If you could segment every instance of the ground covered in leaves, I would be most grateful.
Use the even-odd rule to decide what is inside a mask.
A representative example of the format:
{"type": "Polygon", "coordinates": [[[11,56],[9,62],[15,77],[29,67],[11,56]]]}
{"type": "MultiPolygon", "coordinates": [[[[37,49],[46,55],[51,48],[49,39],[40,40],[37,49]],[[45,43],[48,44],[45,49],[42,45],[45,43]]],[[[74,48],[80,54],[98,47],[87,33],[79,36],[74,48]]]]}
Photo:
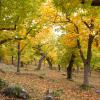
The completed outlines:
{"type": "MultiPolygon", "coordinates": [[[[28,92],[30,96],[30,100],[42,100],[45,94],[48,89],[52,91],[61,91],[59,92],[55,92],[55,96],[57,100],[100,100],[100,94],[96,93],[95,90],[96,89],[100,89],[100,72],[93,72],[91,78],[90,77],[91,85],[95,87],[96,88],[91,88],[87,91],[85,91],[79,88],[79,87],[82,83],[82,81],[83,75],[81,71],[79,74],[75,73],[73,75],[73,81],[69,81],[66,79],[66,75],[65,72],[62,71],[60,72],[56,70],[47,70],[49,69],[38,71],[34,71],[31,66],[30,69],[28,65],[28,69],[26,68],[19,74],[16,73],[12,71],[0,72],[0,78],[3,79],[11,85],[15,85],[20,86],[26,89],[28,92]]],[[[0,95],[0,100],[19,100],[17,99],[13,99],[6,97],[5,97],[2,95],[0,95]]],[[[3,65],[2,65],[3,67],[5,66],[3,65]]],[[[1,70],[1,66],[0,68],[1,70]]]]}

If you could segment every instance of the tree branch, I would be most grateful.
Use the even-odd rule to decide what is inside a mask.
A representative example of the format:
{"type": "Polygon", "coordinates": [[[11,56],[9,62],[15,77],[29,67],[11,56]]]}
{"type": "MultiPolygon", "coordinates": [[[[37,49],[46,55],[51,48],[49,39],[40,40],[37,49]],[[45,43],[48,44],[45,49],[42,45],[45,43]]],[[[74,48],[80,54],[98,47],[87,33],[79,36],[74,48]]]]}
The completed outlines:
{"type": "Polygon", "coordinates": [[[6,30],[10,31],[13,30],[11,31],[15,30],[16,30],[17,26],[17,23],[19,19],[19,17],[17,17],[17,21],[16,19],[14,27],[10,28],[0,28],[0,31],[6,30]]]}
{"type": "MultiPolygon", "coordinates": [[[[81,49],[81,46],[80,41],[81,40],[77,39],[77,46],[79,50],[80,54],[81,57],[83,62],[85,62],[85,58],[81,49]]],[[[79,33],[79,29],[77,25],[72,21],[68,18],[66,17],[67,22],[72,23],[74,25],[75,31],[78,35],[79,33]]]]}
{"type": "Polygon", "coordinates": [[[24,48],[29,44],[25,44],[21,50],[20,51],[21,53],[24,49],[24,48]]]}
{"type": "Polygon", "coordinates": [[[90,29],[90,27],[86,21],[81,21],[86,25],[84,26],[88,26],[86,27],[90,29]]]}
{"type": "Polygon", "coordinates": [[[32,30],[32,27],[26,34],[25,39],[28,35],[32,30]]]}
{"type": "Polygon", "coordinates": [[[9,41],[14,40],[24,40],[24,38],[7,38],[9,39],[0,40],[0,45],[1,45],[9,41]]]}
{"type": "Polygon", "coordinates": [[[5,43],[13,39],[11,38],[7,38],[9,39],[1,40],[0,41],[0,45],[5,43]]]}
{"type": "Polygon", "coordinates": [[[12,30],[16,30],[16,23],[13,28],[0,28],[0,31],[6,30],[10,30],[8,31],[12,30]]]}
{"type": "Polygon", "coordinates": [[[85,58],[81,49],[81,47],[79,39],[77,39],[77,46],[79,50],[80,54],[81,57],[83,62],[85,62],[85,58]]]}
{"type": "Polygon", "coordinates": [[[92,31],[94,28],[94,21],[91,17],[90,23],[89,24],[85,21],[82,19],[82,21],[89,30],[92,31]]]}

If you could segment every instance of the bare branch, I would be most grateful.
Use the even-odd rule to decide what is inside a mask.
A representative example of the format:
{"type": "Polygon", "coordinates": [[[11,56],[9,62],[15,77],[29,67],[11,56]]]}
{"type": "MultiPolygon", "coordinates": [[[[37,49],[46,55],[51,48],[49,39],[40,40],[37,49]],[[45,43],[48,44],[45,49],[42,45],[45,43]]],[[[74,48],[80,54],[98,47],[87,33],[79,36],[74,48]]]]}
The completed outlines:
{"type": "Polygon", "coordinates": [[[85,58],[81,49],[80,41],[81,40],[77,39],[77,46],[79,50],[80,54],[81,57],[83,62],[85,62],[85,58]]]}
{"type": "Polygon", "coordinates": [[[21,53],[24,49],[28,44],[25,44],[20,51],[21,53]]]}
{"type": "Polygon", "coordinates": [[[87,22],[83,21],[82,21],[85,25],[85,27],[86,25],[89,30],[90,28],[90,27],[87,22]]]}
{"type": "Polygon", "coordinates": [[[82,21],[89,30],[92,31],[94,28],[94,21],[91,17],[90,23],[89,24],[85,21],[82,19],[82,21]]]}
{"type": "Polygon", "coordinates": [[[32,30],[32,28],[27,32],[25,37],[27,37],[27,36],[32,30]]]}

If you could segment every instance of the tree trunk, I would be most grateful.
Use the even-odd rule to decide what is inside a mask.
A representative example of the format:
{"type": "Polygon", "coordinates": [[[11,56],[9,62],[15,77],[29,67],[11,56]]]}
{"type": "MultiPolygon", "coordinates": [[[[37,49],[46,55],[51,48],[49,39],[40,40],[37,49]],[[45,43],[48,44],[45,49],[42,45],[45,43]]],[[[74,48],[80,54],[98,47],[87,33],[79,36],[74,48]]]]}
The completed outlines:
{"type": "Polygon", "coordinates": [[[89,86],[89,67],[90,67],[88,64],[84,64],[84,78],[83,85],[88,86],[89,86]]]}
{"type": "Polygon", "coordinates": [[[77,73],[79,73],[80,69],[78,64],[77,67],[77,73]]]}
{"type": "Polygon", "coordinates": [[[36,58],[34,58],[34,65],[37,66],[36,58]]]}
{"type": "Polygon", "coordinates": [[[61,68],[61,67],[58,63],[58,69],[60,72],[61,68]]]}
{"type": "Polygon", "coordinates": [[[46,65],[46,61],[44,59],[44,67],[46,65]]]}
{"type": "Polygon", "coordinates": [[[0,56],[0,64],[2,62],[2,58],[0,56]]]}
{"type": "Polygon", "coordinates": [[[20,66],[23,67],[24,67],[24,62],[22,61],[20,61],[20,66]]]}
{"type": "Polygon", "coordinates": [[[20,54],[21,56],[20,47],[20,42],[18,40],[18,52],[17,53],[18,57],[17,68],[17,72],[20,72],[20,54]]]}
{"type": "Polygon", "coordinates": [[[14,65],[14,57],[12,56],[11,60],[12,58],[12,65],[14,65]]]}
{"type": "Polygon", "coordinates": [[[70,79],[68,80],[72,79],[72,69],[74,61],[75,55],[72,54],[71,59],[67,68],[67,79],[70,79]]]}
{"type": "Polygon", "coordinates": [[[43,62],[45,58],[45,54],[43,54],[45,53],[41,54],[41,57],[38,64],[37,70],[40,70],[43,62]]]}
{"type": "Polygon", "coordinates": [[[46,57],[47,62],[49,66],[49,69],[53,70],[52,69],[52,62],[49,57],[46,57]]]}
{"type": "Polygon", "coordinates": [[[87,54],[87,58],[84,62],[83,60],[84,66],[84,78],[83,85],[88,86],[89,86],[89,80],[90,70],[90,66],[92,55],[92,45],[94,37],[94,35],[93,37],[90,33],[89,35],[88,43],[87,54]]]}
{"type": "MultiPolygon", "coordinates": [[[[89,24],[85,21],[82,21],[85,25],[90,31],[90,32],[88,40],[88,44],[87,53],[87,57],[85,60],[84,54],[83,54],[81,46],[80,41],[81,40],[77,39],[77,46],[79,50],[80,54],[81,57],[84,65],[84,78],[83,85],[88,86],[89,85],[89,81],[88,77],[89,77],[90,66],[92,55],[92,47],[93,41],[96,35],[97,36],[99,32],[100,31],[96,31],[94,35],[90,34],[93,32],[94,26],[94,21],[92,18],[89,24]]],[[[78,26],[76,24],[72,22],[70,23],[73,23],[73,24],[75,28],[76,33],[79,34],[80,34],[78,26]]],[[[98,0],[92,0],[96,2],[96,1],[100,1],[98,0]]],[[[82,0],[83,4],[85,0],[82,0]]]]}

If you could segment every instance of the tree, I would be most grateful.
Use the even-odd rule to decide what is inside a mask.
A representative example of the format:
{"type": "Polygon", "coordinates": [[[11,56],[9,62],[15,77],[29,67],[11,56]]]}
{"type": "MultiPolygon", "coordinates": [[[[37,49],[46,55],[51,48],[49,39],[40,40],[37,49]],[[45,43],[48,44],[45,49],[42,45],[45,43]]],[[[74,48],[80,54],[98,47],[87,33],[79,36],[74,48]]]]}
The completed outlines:
{"type": "Polygon", "coordinates": [[[67,78],[67,79],[71,80],[72,78],[73,67],[75,67],[72,65],[75,65],[77,60],[79,56],[78,50],[76,45],[76,41],[77,35],[76,36],[72,33],[68,34],[66,34],[61,36],[59,40],[59,42],[60,42],[62,46],[63,46],[65,47],[61,48],[62,52],[62,56],[60,53],[58,54],[60,57],[60,64],[63,64],[63,66],[66,66],[67,78]]]}
{"type": "Polygon", "coordinates": [[[73,54],[72,53],[71,58],[69,64],[67,68],[67,79],[71,80],[72,78],[72,69],[74,62],[75,55],[73,54]]]}
{"type": "Polygon", "coordinates": [[[9,33],[13,33],[13,37],[12,34],[9,34],[10,37],[6,38],[3,37],[1,41],[0,39],[0,44],[1,44],[5,43],[14,39],[18,40],[18,39],[22,39],[20,40],[27,38],[25,37],[31,32],[29,31],[34,30],[33,26],[34,27],[33,23],[34,25],[33,21],[37,15],[37,13],[41,4],[44,0],[36,0],[38,1],[32,0],[26,0],[22,1],[18,0],[17,1],[9,0],[10,1],[6,0],[1,0],[0,3],[0,33],[1,33],[0,35],[3,35],[4,32],[2,32],[6,30],[6,34],[8,30],[9,33]],[[23,30],[23,28],[27,30],[26,34],[27,35],[23,37],[19,37],[16,39],[16,36],[20,35],[19,34],[19,32],[22,28],[23,30]]]}
{"type": "MultiPolygon", "coordinates": [[[[60,1],[54,0],[54,3],[57,8],[65,14],[65,20],[63,22],[67,24],[67,23],[71,23],[73,25],[72,28],[74,25],[74,31],[72,32],[78,33],[76,34],[80,35],[80,31],[79,26],[78,24],[82,22],[80,21],[84,22],[81,24],[84,24],[86,28],[87,27],[89,29],[89,33],[87,30],[88,34],[87,32],[88,36],[88,42],[86,59],[85,58],[83,54],[82,48],[81,47],[80,38],[76,38],[77,42],[77,46],[79,50],[80,54],[80,56],[82,59],[84,66],[84,79],[83,83],[86,87],[87,86],[89,85],[89,81],[88,76],[89,78],[89,72],[90,66],[92,55],[92,45],[95,38],[99,33],[100,31],[98,27],[97,25],[97,27],[98,29],[93,28],[95,27],[94,20],[94,19],[90,17],[92,16],[93,18],[93,15],[97,15],[96,16],[98,20],[98,14],[99,10],[98,6],[97,8],[92,8],[90,4],[90,2],[89,2],[83,6],[80,6],[80,4],[78,0],[74,1],[76,2],[71,3],[72,1],[72,0],[70,1],[66,0],[60,1]],[[76,21],[75,19],[73,23],[72,16],[76,15],[75,16],[77,15],[75,14],[79,14],[81,15],[79,20],[76,21]],[[83,19],[88,18],[86,19],[90,18],[90,22],[87,23],[87,22],[82,19],[85,18],[83,19]],[[69,10],[70,9],[72,10],[69,10]],[[92,12],[93,11],[95,12],[92,12]]],[[[83,29],[84,31],[84,28],[83,29]]]]}

